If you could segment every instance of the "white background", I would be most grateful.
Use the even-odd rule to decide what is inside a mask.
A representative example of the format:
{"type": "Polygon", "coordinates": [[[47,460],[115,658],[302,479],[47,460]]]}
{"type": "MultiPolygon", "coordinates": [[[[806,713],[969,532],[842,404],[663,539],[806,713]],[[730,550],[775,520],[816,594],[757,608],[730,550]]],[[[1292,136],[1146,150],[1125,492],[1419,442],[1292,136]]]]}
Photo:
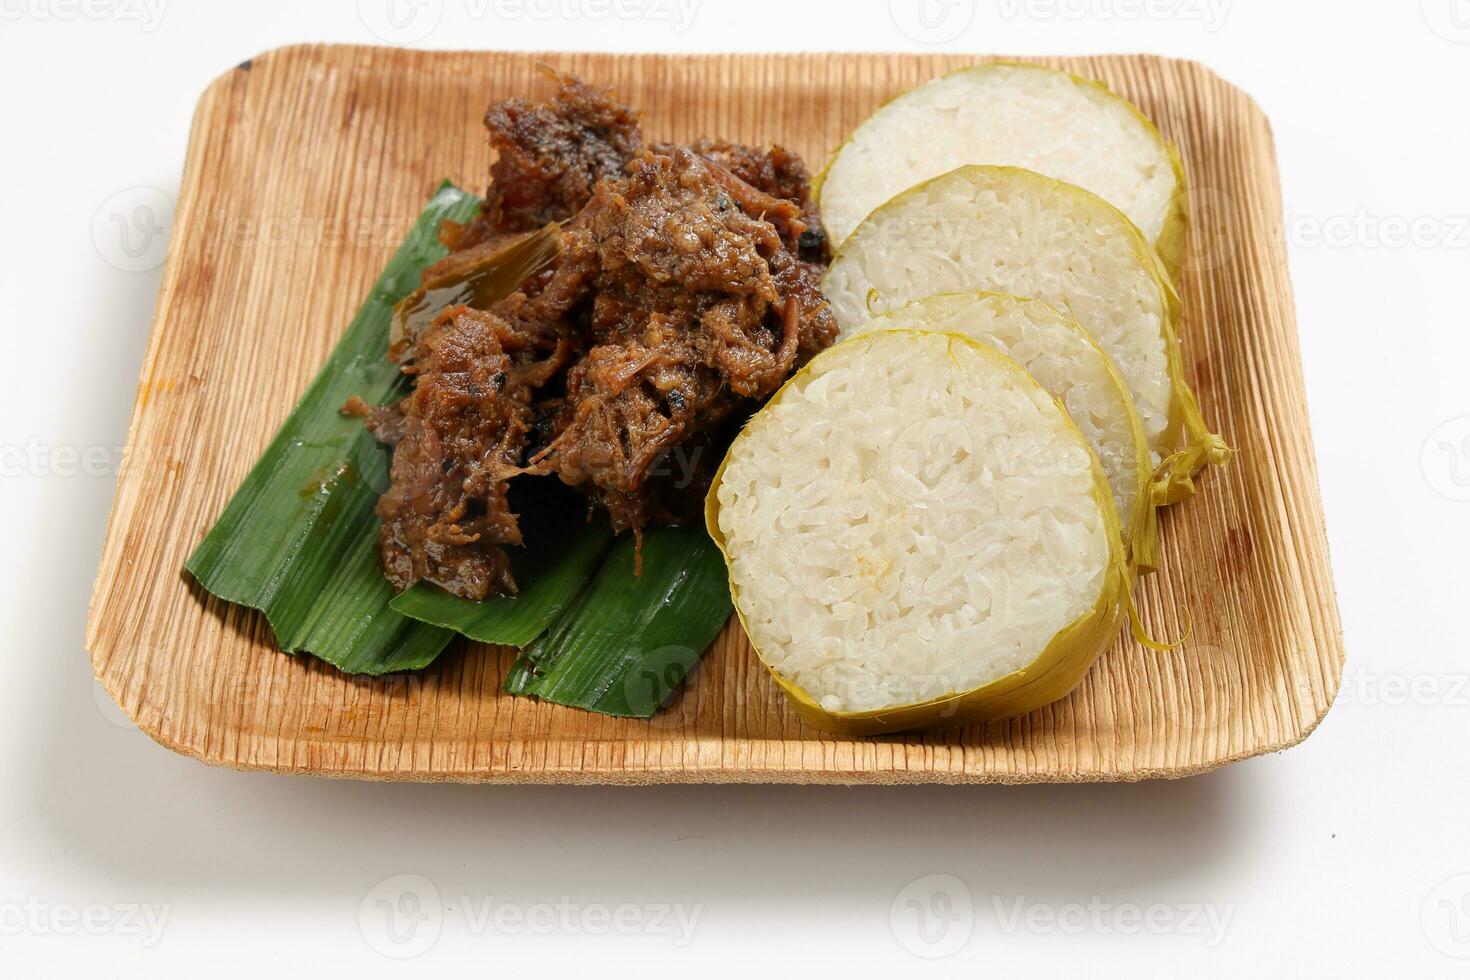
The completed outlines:
{"type": "Polygon", "coordinates": [[[459,975],[498,976],[677,970],[685,976],[783,976],[816,969],[892,978],[921,968],[954,975],[1466,976],[1470,971],[1470,702],[1465,635],[1470,524],[1470,332],[1464,297],[1470,273],[1470,1],[1220,0],[931,0],[929,31],[897,3],[699,0],[692,19],[613,19],[501,8],[450,0],[421,47],[650,50],[951,49],[988,53],[1156,52],[1199,59],[1254,95],[1272,119],[1280,153],[1305,370],[1349,660],[1343,696],[1303,746],[1189,781],[1131,786],[881,789],[720,787],[625,790],[356,784],[212,770],[156,746],[98,697],[81,643],[85,613],[160,271],[125,271],[105,232],[116,194],[140,187],[176,194],[193,103],[210,79],[251,54],[294,41],[376,42],[356,3],[167,1],[158,21],[131,3],[0,0],[0,271],[10,365],[0,422],[4,664],[0,692],[0,975],[19,976],[459,975]],[[401,893],[406,873],[433,917],[404,945],[393,944],[377,899],[401,893]],[[642,931],[596,935],[598,911],[630,902],[642,931]],[[911,898],[951,923],[936,945],[923,942],[911,898]],[[663,904],[697,917],[691,937],[651,920],[663,904]],[[92,450],[88,474],[65,454],[92,450]],[[1130,916],[1160,902],[1151,926],[1130,916]]]}

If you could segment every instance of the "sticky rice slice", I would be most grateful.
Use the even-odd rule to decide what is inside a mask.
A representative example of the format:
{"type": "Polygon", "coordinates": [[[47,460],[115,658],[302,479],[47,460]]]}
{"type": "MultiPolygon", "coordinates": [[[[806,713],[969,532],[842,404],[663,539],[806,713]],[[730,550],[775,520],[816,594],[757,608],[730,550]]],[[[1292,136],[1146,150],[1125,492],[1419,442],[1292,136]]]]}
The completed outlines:
{"type": "Polygon", "coordinates": [[[989,345],[1022,365],[1048,393],[1062,404],[1099,459],[1111,489],[1130,556],[1147,571],[1154,567],[1156,527],[1147,485],[1152,467],[1147,441],[1128,389],[1109,357],[1074,319],[1038,300],[993,293],[951,293],[921,298],[896,311],[843,330],[839,340],[877,330],[913,330],[955,333],[989,345]]]}
{"type": "Polygon", "coordinates": [[[1128,576],[1116,511],[1101,466],[1068,414],[1022,367],[993,348],[957,334],[879,330],[836,345],[803,367],[748,424],[733,444],[707,496],[706,524],[727,560],[734,603],[752,645],[804,717],[821,727],[853,734],[871,734],[924,726],[965,724],[1024,713],[1066,695],[1113,640],[1122,622],[1128,576]]]}
{"type": "Polygon", "coordinates": [[[1095,81],[1036,65],[998,62],[967,67],[933,80],[892,99],[859,125],[834,155],[818,182],[818,201],[823,221],[835,245],[840,244],[869,213],[902,190],[966,164],[1018,166],[1088,189],[1126,213],[1172,268],[1177,268],[1186,238],[1186,183],[1179,152],[1136,106],[1095,81]]]}
{"type": "Polygon", "coordinates": [[[1156,461],[1169,459],[1152,491],[1158,503],[1180,499],[1194,492],[1192,477],[1204,464],[1225,462],[1229,449],[1206,426],[1184,377],[1176,329],[1180,300],[1156,253],[1126,215],[1088,191],[1026,170],[1006,167],[965,166],[904,191],[869,215],[836,254],[821,284],[842,330],[931,294],[989,290],[1040,299],[1074,316],[1112,359],[1129,388],[1156,461]]]}

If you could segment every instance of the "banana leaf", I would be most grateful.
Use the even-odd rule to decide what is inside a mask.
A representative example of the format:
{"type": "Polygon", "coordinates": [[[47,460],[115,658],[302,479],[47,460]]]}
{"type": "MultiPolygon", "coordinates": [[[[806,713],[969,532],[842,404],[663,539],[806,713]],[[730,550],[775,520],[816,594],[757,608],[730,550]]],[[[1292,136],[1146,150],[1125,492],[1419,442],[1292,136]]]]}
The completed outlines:
{"type": "Polygon", "coordinates": [[[396,612],[433,625],[449,628],[475,641],[523,648],[540,636],[577,597],[602,564],[613,544],[613,535],[605,516],[587,522],[585,501],[575,496],[555,477],[519,478],[511,482],[511,505],[518,518],[527,547],[508,549],[513,577],[520,590],[513,596],[491,597],[477,602],[455,596],[423,582],[398,595],[390,605],[396,612]]]}
{"type": "Polygon", "coordinates": [[[524,651],[502,685],[508,693],[534,696],[556,703],[616,716],[648,718],[667,701],[730,616],[732,606],[723,559],[703,526],[651,528],[643,536],[640,574],[635,573],[635,540],[626,536],[618,540],[595,579],[550,630],[524,651]]]}
{"type": "MultiPolygon", "coordinates": [[[[478,199],[446,183],[436,192],[327,361],[214,525],[186,562],[186,569],[206,590],[223,599],[264,612],[284,652],[308,652],[350,673],[376,674],[424,667],[435,659],[454,634],[391,610],[393,591],[379,568],[375,508],[378,495],[388,484],[388,452],[365,431],[360,419],[342,416],[337,409],[354,394],[374,403],[390,403],[406,393],[409,381],[385,358],[392,307],[418,286],[421,271],[446,253],[435,235],[442,219],[465,220],[478,208],[478,199]]],[[[503,288],[506,293],[547,255],[534,243],[506,256],[503,288]]]]}
{"type": "MultiPolygon", "coordinates": [[[[605,519],[585,521],[585,505],[552,478],[523,479],[512,485],[527,547],[510,551],[519,594],[474,603],[422,584],[395,597],[378,563],[376,500],[388,483],[389,452],[368,435],[359,419],[341,416],[338,408],[354,394],[371,403],[386,404],[406,395],[410,382],[385,355],[393,332],[401,336],[431,312],[422,307],[453,291],[420,288],[421,271],[445,254],[435,235],[442,219],[464,220],[476,210],[478,199],[446,183],[436,193],[326,363],[185,567],[206,590],[223,599],[265,612],[283,652],[310,653],[348,673],[376,674],[427,667],[457,633],[482,642],[527,648],[505,681],[505,691],[619,716],[649,717],[669,698],[732,611],[723,562],[703,527],[650,529],[643,537],[642,574],[635,574],[633,539],[614,540],[605,519]]],[[[480,275],[473,284],[478,302],[495,299],[551,257],[552,228],[504,255],[504,277],[480,275]]]]}

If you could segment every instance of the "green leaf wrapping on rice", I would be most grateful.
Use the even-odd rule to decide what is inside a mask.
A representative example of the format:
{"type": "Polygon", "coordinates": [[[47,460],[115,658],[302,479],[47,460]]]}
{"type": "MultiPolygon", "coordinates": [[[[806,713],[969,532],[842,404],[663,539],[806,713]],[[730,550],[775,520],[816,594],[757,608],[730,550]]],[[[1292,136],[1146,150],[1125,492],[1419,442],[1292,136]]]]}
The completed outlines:
{"type": "Polygon", "coordinates": [[[1139,571],[1154,570],[1157,534],[1156,508],[1148,485],[1152,468],[1148,443],[1129,392],[1111,359],[1076,320],[1044,302],[1004,294],[979,292],[940,294],[916,300],[895,311],[843,330],[840,339],[880,330],[915,330],[957,333],[993,347],[1019,363],[1060,403],[1086,437],[1102,465],[1113,494],[1132,564],[1139,571]]]}
{"type": "Polygon", "coordinates": [[[817,199],[833,245],[840,245],[866,215],[902,190],[965,164],[1021,167],[1086,188],[1115,205],[1136,223],[1173,271],[1179,269],[1187,231],[1186,177],[1177,149],[1135,105],[1117,95],[1102,83],[1035,64],[998,61],[964,67],[896,96],[863,121],[837,150],[818,178],[817,199]]]}
{"type": "Polygon", "coordinates": [[[852,735],[882,734],[918,727],[977,723],[1024,713],[1065,696],[1117,636],[1125,614],[1129,576],[1118,519],[1101,465],[1067,412],[1018,364],[993,348],[955,333],[883,329],[836,345],[804,366],[744,428],[716,476],[706,502],[706,524],[726,559],[736,610],[757,653],[804,718],[816,726],[852,735]]]}
{"type": "Polygon", "coordinates": [[[1206,465],[1225,463],[1230,453],[1223,440],[1208,429],[1185,378],[1176,327],[1182,304],[1160,257],[1130,220],[1106,201],[1081,188],[1015,167],[965,166],[905,190],[871,213],[842,245],[821,283],[843,330],[930,294],[968,291],[1000,292],[1040,299],[1074,316],[1113,360],[1128,385],[1158,465],[1150,494],[1157,504],[1170,503],[1194,493],[1193,475],[1206,465]]]}

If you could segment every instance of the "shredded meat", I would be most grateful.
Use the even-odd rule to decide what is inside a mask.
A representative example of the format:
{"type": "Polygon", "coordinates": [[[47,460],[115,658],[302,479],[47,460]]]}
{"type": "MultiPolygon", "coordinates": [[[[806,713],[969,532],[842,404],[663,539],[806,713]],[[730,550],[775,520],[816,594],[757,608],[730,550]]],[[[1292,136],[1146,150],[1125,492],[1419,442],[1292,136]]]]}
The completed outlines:
{"type": "MultiPolygon", "coordinates": [[[[799,214],[799,231],[786,244],[800,259],[825,266],[830,259],[830,247],[811,192],[811,177],[801,157],[775,145],[764,151],[739,144],[702,139],[686,147],[708,161],[718,165],[746,184],[776,199],[795,205],[799,214]]],[[[674,147],[668,144],[660,144],[654,148],[656,152],[670,152],[674,147]]]]}
{"type": "Polygon", "coordinates": [[[504,546],[521,544],[519,525],[506,503],[507,481],[516,471],[534,419],[531,393],[556,373],[565,357],[562,344],[541,360],[533,339],[493,314],[460,306],[445,310],[416,341],[413,359],[418,377],[414,391],[392,407],[371,408],[354,399],[345,409],[362,415],[373,436],[394,447],[388,492],[380,498],[377,510],[382,520],[380,547],[385,573],[399,590],[425,579],[456,595],[473,599],[516,590],[504,546]]]}
{"type": "MultiPolygon", "coordinates": [[[[616,530],[638,530],[649,523],[677,519],[654,495],[641,493],[648,471],[665,455],[683,449],[692,438],[719,428],[732,414],[771,394],[790,374],[800,358],[832,343],[836,322],[803,264],[791,253],[770,217],[769,196],[686,148],[667,153],[643,152],[630,163],[627,180],[600,184],[592,201],[569,229],[561,274],[576,276],[590,289],[591,305],[585,329],[589,352],[570,372],[555,437],[540,458],[568,484],[581,487],[609,512],[616,530]]],[[[681,469],[701,476],[713,459],[697,464],[681,456],[681,469]]]]}
{"type": "Polygon", "coordinates": [[[598,180],[619,177],[627,161],[643,144],[637,112],[612,100],[609,91],[598,90],[569,75],[546,70],[559,84],[559,91],[548,103],[534,104],[520,98],[493,103],[483,119],[497,157],[491,169],[492,181],[479,217],[466,226],[447,229],[446,242],[454,251],[474,246],[498,234],[530,231],[573,216],[589,201],[598,180]]]}
{"type": "Polygon", "coordinates": [[[644,492],[644,481],[663,455],[678,447],[697,426],[711,424],[730,414],[717,373],[703,366],[699,355],[673,320],[655,316],[641,335],[593,348],[570,370],[560,416],[554,423],[560,433],[550,448],[556,473],[569,485],[583,487],[605,506],[620,529],[666,522],[681,516],[661,496],[644,492]]]}
{"type": "Polygon", "coordinates": [[[545,106],[514,100],[492,106],[485,119],[499,153],[484,211],[471,225],[447,227],[440,236],[456,250],[435,268],[438,276],[475,265],[513,236],[551,221],[563,221],[558,259],[482,312],[458,306],[439,315],[401,360],[417,377],[416,391],[391,409],[355,407],[380,439],[394,445],[391,488],[381,501],[383,565],[399,589],[422,578],[471,599],[514,589],[503,545],[520,544],[519,526],[506,501],[507,480],[520,473],[553,473],[607,512],[618,532],[693,518],[732,429],[807,359],[834,342],[837,326],[818,284],[829,253],[806,168],[795,154],[714,141],[644,148],[635,113],[576,80],[560,75],[561,92],[545,106]]]}

